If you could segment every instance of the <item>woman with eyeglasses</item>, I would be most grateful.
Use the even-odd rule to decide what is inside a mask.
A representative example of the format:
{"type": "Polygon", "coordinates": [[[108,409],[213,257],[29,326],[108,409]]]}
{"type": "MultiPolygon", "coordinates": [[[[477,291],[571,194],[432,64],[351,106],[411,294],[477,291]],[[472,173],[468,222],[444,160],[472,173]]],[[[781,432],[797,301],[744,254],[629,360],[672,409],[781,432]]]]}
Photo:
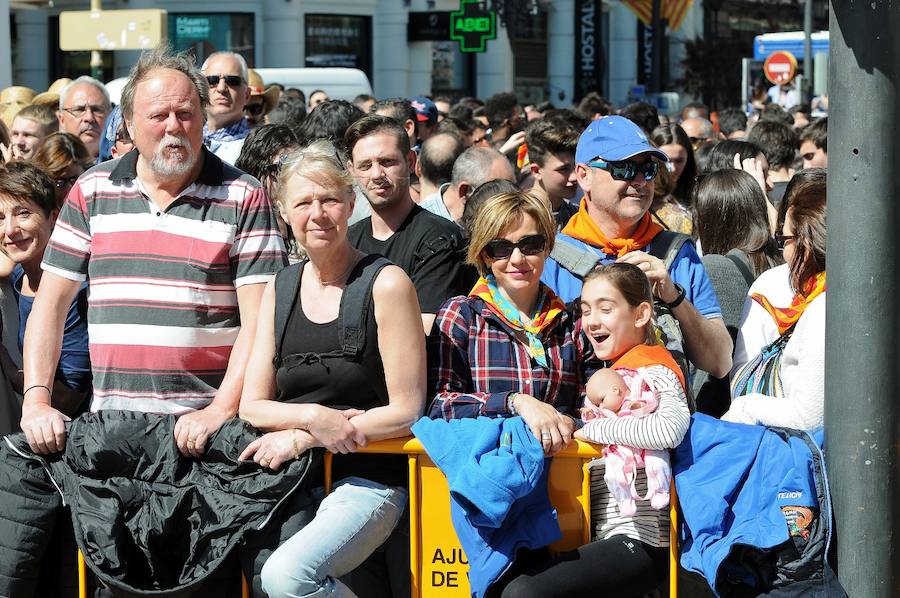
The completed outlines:
{"type": "MultiPolygon", "coordinates": [[[[9,281],[18,307],[18,350],[22,351],[25,330],[42,277],[41,263],[59,212],[58,190],[48,176],[35,165],[20,161],[14,161],[0,167],[0,238],[3,250],[0,256],[0,281],[9,281]]],[[[87,283],[83,283],[66,316],[59,362],[55,375],[52,392],[54,407],[66,415],[73,417],[87,408],[92,378],[88,344],[87,317],[87,283]]],[[[20,394],[24,392],[22,371],[15,365],[5,347],[0,349],[0,366],[15,391],[20,394]]]]}
{"type": "Polygon", "coordinates": [[[731,375],[732,404],[722,418],[729,421],[804,429],[814,429],[824,424],[824,381],[826,270],[826,170],[808,169],[796,173],[786,189],[775,239],[786,263],[762,274],[751,287],[745,305],[735,346],[734,365],[731,375]]]}
{"type": "Polygon", "coordinates": [[[469,241],[467,261],[478,269],[481,276],[468,296],[458,296],[447,301],[437,315],[434,329],[429,338],[429,389],[433,400],[429,415],[437,420],[484,416],[520,415],[549,456],[563,448],[572,439],[578,396],[578,378],[575,368],[577,359],[572,320],[562,302],[540,279],[555,238],[555,223],[546,204],[526,192],[513,192],[495,196],[487,200],[476,215],[469,241]]]}
{"type": "MultiPolygon", "coordinates": [[[[260,578],[269,598],[329,595],[354,596],[364,588],[366,595],[399,595],[409,587],[391,587],[389,574],[383,575],[384,587],[359,587],[345,577],[362,564],[389,538],[403,515],[407,500],[406,460],[401,456],[352,454],[368,442],[407,435],[411,424],[422,414],[425,395],[425,342],[415,288],[402,270],[379,257],[360,253],[347,240],[348,221],[355,202],[354,183],[332,142],[320,140],[287,155],[278,178],[277,207],[308,257],[302,263],[286,267],[265,289],[260,308],[257,333],[247,369],[240,406],[240,417],[267,434],[247,446],[240,456],[273,471],[311,448],[322,447],[334,453],[331,493],[325,496],[321,478],[316,486],[308,524],[288,538],[265,562],[260,578]]],[[[386,551],[380,551],[367,565],[368,570],[387,568],[386,551]]]]}
{"type": "MultiPolygon", "coordinates": [[[[769,229],[766,197],[755,179],[746,172],[732,168],[717,171],[705,176],[694,189],[692,205],[694,225],[693,237],[703,249],[702,262],[718,298],[724,320],[733,341],[736,337],[745,300],[750,286],[761,274],[784,262],[769,229]]],[[[698,412],[720,417],[728,408],[731,396],[727,377],[715,378],[700,369],[693,381],[698,412]]]]}
{"type": "MultiPolygon", "coordinates": [[[[532,457],[551,456],[569,443],[574,434],[579,395],[576,337],[573,320],[560,299],[540,279],[547,258],[552,248],[557,226],[547,203],[525,192],[515,191],[489,197],[476,214],[469,242],[467,260],[482,275],[468,296],[451,297],[439,310],[429,341],[429,394],[432,398],[429,417],[435,420],[467,420],[454,429],[443,422],[418,423],[413,430],[429,448],[428,434],[450,433],[455,437],[469,429],[475,433],[455,443],[482,446],[482,426],[487,436],[506,418],[521,416],[506,433],[517,435],[508,450],[527,463],[532,457]],[[522,435],[535,437],[530,441],[518,440],[522,435]]],[[[522,550],[511,552],[485,539],[492,550],[507,557],[509,566],[506,574],[487,563],[469,578],[472,591],[485,591],[485,596],[497,597],[514,574],[548,559],[545,545],[555,540],[544,532],[548,528],[539,488],[521,499],[539,503],[526,524],[531,530],[522,550]]],[[[490,484],[472,490],[491,496],[502,495],[507,484],[520,484],[518,477],[506,478],[498,471],[490,484]]],[[[473,564],[485,560],[474,547],[463,544],[473,564]]],[[[471,455],[476,461],[490,461],[492,456],[471,455]]],[[[457,480],[457,475],[442,464],[446,476],[457,480]]],[[[522,476],[533,476],[534,472],[523,465],[522,476]]],[[[497,543],[505,533],[497,529],[497,543]]],[[[478,537],[477,531],[460,538],[478,537]]],[[[508,524],[513,533],[517,533],[515,524],[508,524]]]]}
{"type": "Polygon", "coordinates": [[[64,132],[58,132],[47,136],[36,150],[31,162],[46,173],[53,180],[57,207],[61,208],[69,191],[82,173],[93,165],[94,161],[83,142],[77,136],[64,132]]]}

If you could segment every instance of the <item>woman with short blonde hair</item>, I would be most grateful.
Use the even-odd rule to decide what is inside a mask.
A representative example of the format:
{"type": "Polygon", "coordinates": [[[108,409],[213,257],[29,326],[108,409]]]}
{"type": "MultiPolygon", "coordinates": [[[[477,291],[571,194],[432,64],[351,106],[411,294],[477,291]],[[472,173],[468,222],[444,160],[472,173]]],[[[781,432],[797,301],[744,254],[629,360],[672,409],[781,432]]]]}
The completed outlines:
{"type": "Polygon", "coordinates": [[[561,300],[540,279],[555,236],[555,224],[548,206],[540,199],[522,191],[497,195],[487,200],[476,216],[467,261],[478,269],[481,277],[469,295],[454,297],[447,301],[437,315],[435,328],[429,338],[429,390],[433,400],[430,416],[437,419],[520,414],[548,454],[554,454],[570,441],[574,432],[573,416],[577,413],[579,385],[575,365],[577,360],[573,321],[561,300]]]}
{"type": "MultiPolygon", "coordinates": [[[[402,517],[407,502],[405,459],[396,456],[351,454],[370,441],[405,436],[423,411],[425,395],[425,345],[416,291],[404,271],[380,257],[361,253],[347,239],[348,221],[354,206],[353,182],[336,147],[324,139],[289,154],[282,165],[275,203],[308,258],[283,270],[266,286],[259,312],[257,334],[248,365],[240,406],[240,417],[267,434],[247,446],[239,458],[255,460],[261,467],[274,470],[312,447],[323,447],[335,454],[332,469],[333,488],[325,497],[321,475],[312,492],[317,498],[310,521],[273,552],[263,566],[260,582],[269,597],[320,595],[324,587],[341,596],[355,596],[345,578],[384,543],[402,517]],[[344,325],[350,308],[359,316],[356,350],[348,353],[344,325]],[[366,296],[356,305],[344,306],[344,297],[366,296]]],[[[384,595],[398,595],[409,588],[384,588],[384,595]]]]}

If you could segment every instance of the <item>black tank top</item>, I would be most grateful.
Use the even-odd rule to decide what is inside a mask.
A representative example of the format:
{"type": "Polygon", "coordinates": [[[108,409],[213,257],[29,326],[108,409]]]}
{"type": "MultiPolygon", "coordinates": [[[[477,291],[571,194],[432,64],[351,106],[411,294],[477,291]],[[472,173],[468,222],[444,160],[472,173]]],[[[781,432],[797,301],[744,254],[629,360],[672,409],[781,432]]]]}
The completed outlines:
{"type": "MultiPolygon", "coordinates": [[[[378,327],[375,319],[374,298],[370,300],[366,323],[365,343],[356,361],[341,354],[338,319],[322,324],[310,321],[302,310],[302,298],[298,296],[286,323],[282,352],[282,365],[276,371],[277,400],[297,404],[318,404],[338,410],[353,408],[365,410],[388,405],[388,398],[383,367],[378,346],[378,327]]],[[[335,454],[333,460],[332,473],[334,482],[349,476],[357,476],[388,485],[407,485],[405,459],[401,456],[366,455],[358,454],[345,455],[335,454]]],[[[348,278],[348,285],[360,276],[364,267],[378,256],[365,256],[354,268],[348,278]]]]}

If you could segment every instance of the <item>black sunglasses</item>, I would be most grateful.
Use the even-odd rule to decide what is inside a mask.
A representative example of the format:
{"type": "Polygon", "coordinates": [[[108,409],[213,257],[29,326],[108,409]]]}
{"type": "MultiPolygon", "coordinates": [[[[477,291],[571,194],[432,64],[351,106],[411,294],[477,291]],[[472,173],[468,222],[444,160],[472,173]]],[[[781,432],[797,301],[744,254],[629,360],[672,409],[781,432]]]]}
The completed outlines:
{"type": "Polygon", "coordinates": [[[226,85],[232,88],[236,88],[240,87],[243,81],[241,77],[237,75],[208,75],[206,78],[210,87],[217,87],[221,79],[224,79],[226,85]]]}
{"type": "Polygon", "coordinates": [[[795,239],[795,235],[786,235],[780,232],[775,234],[775,239],[778,250],[784,250],[787,243],[792,240],[795,239]]]}
{"type": "Polygon", "coordinates": [[[652,160],[640,164],[630,161],[607,162],[602,160],[596,160],[587,162],[587,166],[601,169],[609,172],[613,179],[623,181],[631,181],[639,171],[646,181],[652,181],[658,173],[659,168],[659,164],[652,160]]]}
{"type": "Polygon", "coordinates": [[[74,175],[76,176],[65,177],[61,177],[54,180],[55,187],[58,189],[67,189],[73,186],[78,179],[80,175],[74,175]]]}
{"type": "Polygon", "coordinates": [[[257,116],[263,113],[264,109],[264,104],[258,103],[249,104],[244,107],[244,112],[254,116],[257,116]]]}
{"type": "Polygon", "coordinates": [[[524,236],[516,244],[506,239],[495,239],[488,242],[484,249],[485,254],[491,259],[497,260],[509,258],[517,247],[523,255],[532,256],[542,253],[545,249],[547,244],[546,236],[539,234],[524,236]]]}

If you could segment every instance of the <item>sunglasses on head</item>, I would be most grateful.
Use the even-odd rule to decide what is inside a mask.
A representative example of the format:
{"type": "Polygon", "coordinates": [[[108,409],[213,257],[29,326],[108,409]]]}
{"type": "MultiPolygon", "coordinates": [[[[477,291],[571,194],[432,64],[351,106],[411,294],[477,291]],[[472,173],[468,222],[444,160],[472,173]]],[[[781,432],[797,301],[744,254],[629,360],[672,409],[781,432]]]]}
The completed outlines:
{"type": "Polygon", "coordinates": [[[638,164],[631,161],[626,161],[608,162],[600,160],[595,160],[587,163],[587,166],[601,169],[609,172],[613,179],[623,181],[631,181],[640,171],[645,181],[652,181],[658,173],[659,165],[656,161],[650,160],[642,164],[638,164]]]}
{"type": "Polygon", "coordinates": [[[517,247],[523,255],[530,256],[540,254],[546,249],[547,241],[544,235],[538,234],[522,237],[518,242],[514,243],[506,239],[495,239],[487,243],[484,249],[485,254],[491,259],[499,260],[509,258],[517,247]]]}
{"type": "Polygon", "coordinates": [[[219,85],[220,80],[224,79],[226,85],[232,88],[238,88],[242,83],[242,78],[237,75],[208,75],[206,78],[210,87],[215,87],[219,85]]]}

